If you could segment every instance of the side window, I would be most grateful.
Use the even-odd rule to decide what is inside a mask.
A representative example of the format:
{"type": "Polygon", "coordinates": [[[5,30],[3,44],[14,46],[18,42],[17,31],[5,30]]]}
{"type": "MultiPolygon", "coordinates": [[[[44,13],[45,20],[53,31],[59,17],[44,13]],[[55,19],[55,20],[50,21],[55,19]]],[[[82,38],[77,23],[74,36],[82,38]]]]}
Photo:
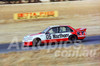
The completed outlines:
{"type": "Polygon", "coordinates": [[[74,31],[70,28],[66,26],[66,32],[72,32],[74,31]]]}
{"type": "Polygon", "coordinates": [[[62,33],[66,32],[66,28],[64,27],[60,27],[60,28],[59,32],[62,33]]]}
{"type": "Polygon", "coordinates": [[[73,30],[66,26],[62,27],[59,28],[59,33],[71,32],[73,31],[73,30]]]}
{"type": "Polygon", "coordinates": [[[47,32],[50,33],[54,33],[52,29],[51,29],[47,32]]]}
{"type": "Polygon", "coordinates": [[[47,30],[47,34],[59,33],[58,32],[58,28],[56,27],[51,28],[48,32],[47,30]]]}

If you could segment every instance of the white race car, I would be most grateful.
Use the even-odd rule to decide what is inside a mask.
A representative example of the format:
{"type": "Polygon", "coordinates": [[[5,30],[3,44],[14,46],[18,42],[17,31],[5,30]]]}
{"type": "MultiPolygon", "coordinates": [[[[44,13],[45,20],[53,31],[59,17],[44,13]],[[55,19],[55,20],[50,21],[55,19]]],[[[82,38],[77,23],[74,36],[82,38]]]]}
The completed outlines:
{"type": "Polygon", "coordinates": [[[72,40],[70,41],[79,40],[83,40],[86,36],[86,28],[81,28],[75,29],[68,25],[59,25],[55,26],[50,26],[47,28],[42,32],[36,34],[32,34],[24,37],[23,43],[24,41],[24,46],[30,46],[37,45],[43,43],[47,43],[56,42],[65,41],[72,40]]]}

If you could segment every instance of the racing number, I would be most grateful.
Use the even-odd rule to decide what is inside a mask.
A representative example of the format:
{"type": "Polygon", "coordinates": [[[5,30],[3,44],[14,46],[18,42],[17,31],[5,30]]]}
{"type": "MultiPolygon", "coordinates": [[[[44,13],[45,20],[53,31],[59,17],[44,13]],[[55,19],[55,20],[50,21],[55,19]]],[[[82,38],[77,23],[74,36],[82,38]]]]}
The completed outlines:
{"type": "Polygon", "coordinates": [[[46,35],[46,39],[51,39],[51,37],[48,33],[48,35],[46,35]]]}

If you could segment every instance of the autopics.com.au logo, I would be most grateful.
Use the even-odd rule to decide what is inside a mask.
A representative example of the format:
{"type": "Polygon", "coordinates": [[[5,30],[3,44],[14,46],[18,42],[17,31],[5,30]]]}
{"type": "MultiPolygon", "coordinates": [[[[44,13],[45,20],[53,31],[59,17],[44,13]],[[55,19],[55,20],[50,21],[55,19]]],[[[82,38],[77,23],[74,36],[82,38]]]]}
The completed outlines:
{"type": "MultiPolygon", "coordinates": [[[[47,53],[52,53],[50,52],[54,53],[55,58],[56,57],[92,57],[96,56],[96,54],[99,49],[98,48],[94,49],[88,49],[92,47],[91,46],[87,46],[83,45],[81,41],[75,41],[74,43],[71,41],[67,41],[63,43],[63,42],[62,40],[59,44],[55,42],[53,46],[52,43],[47,44],[49,45],[45,44],[44,45],[44,46],[39,45],[36,47],[32,46],[34,47],[31,47],[31,50],[37,49],[42,50],[43,49],[47,50],[47,53]]],[[[21,50],[30,49],[30,47],[29,46],[25,47],[24,48],[24,44],[22,43],[19,44],[17,36],[16,38],[15,36],[9,45],[7,49],[10,50],[8,49],[12,50],[10,49],[15,48],[17,50],[21,50]]]]}
{"type": "Polygon", "coordinates": [[[57,57],[77,57],[75,58],[80,57],[95,57],[97,53],[97,50],[99,49],[88,49],[89,46],[87,46],[87,47],[83,45],[78,45],[80,46],[72,46],[60,49],[55,50],[54,52],[54,56],[57,57]]]}

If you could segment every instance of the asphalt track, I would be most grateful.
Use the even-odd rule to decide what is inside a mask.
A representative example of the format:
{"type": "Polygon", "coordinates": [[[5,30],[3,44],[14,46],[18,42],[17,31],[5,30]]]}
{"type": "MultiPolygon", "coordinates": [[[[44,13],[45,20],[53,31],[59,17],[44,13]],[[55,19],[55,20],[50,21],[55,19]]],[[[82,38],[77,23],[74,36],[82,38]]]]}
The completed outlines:
{"type": "Polygon", "coordinates": [[[73,45],[77,46],[81,44],[86,45],[88,45],[95,44],[93,45],[100,44],[100,35],[96,35],[98,36],[87,36],[84,40],[83,39],[81,43],[75,43],[71,44],[73,43],[66,44],[62,44],[50,45],[46,46],[48,45],[44,46],[32,47],[23,47],[23,43],[21,42],[12,43],[11,45],[11,43],[1,44],[0,45],[0,53],[4,53],[13,52],[25,51],[34,50],[49,49],[53,49],[58,48],[67,47],[73,45]]]}

